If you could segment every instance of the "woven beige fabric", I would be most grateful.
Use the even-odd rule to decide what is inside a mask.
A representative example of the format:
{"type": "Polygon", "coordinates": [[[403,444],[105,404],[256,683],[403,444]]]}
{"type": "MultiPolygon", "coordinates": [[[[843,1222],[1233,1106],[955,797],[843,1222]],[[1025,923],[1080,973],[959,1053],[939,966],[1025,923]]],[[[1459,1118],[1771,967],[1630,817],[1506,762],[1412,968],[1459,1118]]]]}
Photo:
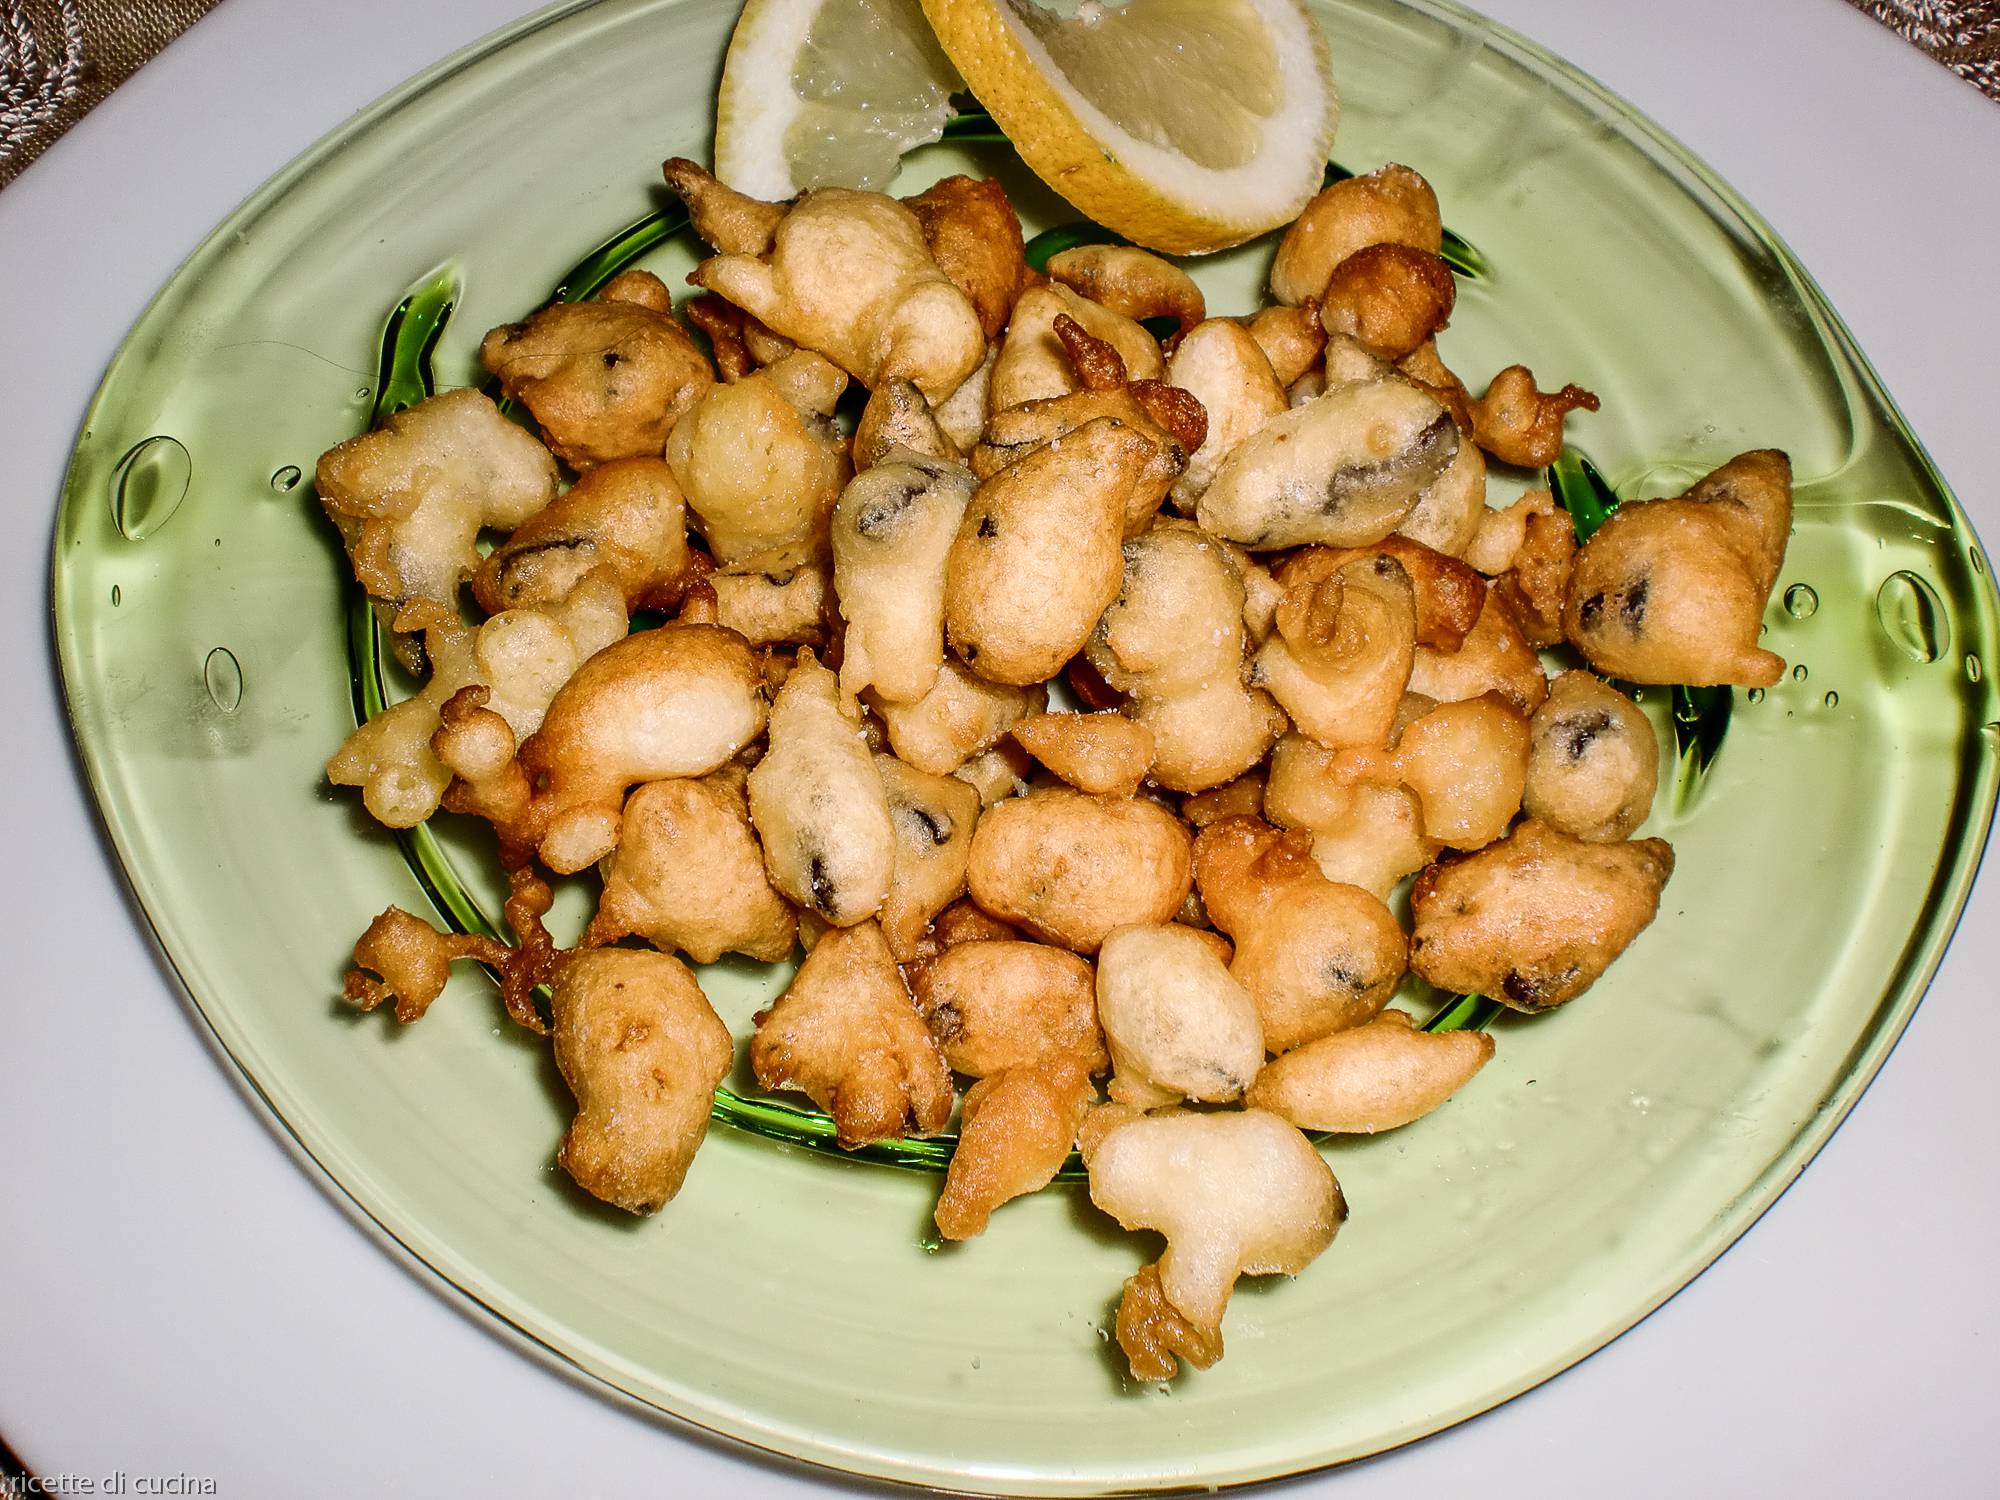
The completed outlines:
{"type": "Polygon", "coordinates": [[[2000,101],[2000,0],[1849,0],[1861,10],[1894,29],[1994,100],[2000,101]]]}

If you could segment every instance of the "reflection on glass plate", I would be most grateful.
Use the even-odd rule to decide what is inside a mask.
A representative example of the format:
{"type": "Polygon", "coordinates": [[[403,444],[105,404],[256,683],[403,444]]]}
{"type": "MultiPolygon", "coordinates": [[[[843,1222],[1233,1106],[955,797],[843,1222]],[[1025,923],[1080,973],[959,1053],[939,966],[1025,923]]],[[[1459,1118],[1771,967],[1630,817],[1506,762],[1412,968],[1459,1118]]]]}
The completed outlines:
{"type": "MultiPolygon", "coordinates": [[[[631,0],[535,17],[405,87],[284,172],[219,229],[149,309],[107,376],[73,462],[55,549],[56,628],[75,730],[125,870],[203,1017],[291,1137],[384,1233],[552,1356],[686,1421],[816,1464],[945,1487],[1069,1494],[1246,1481],[1371,1453],[1462,1419],[1560,1370],[1632,1324],[1710,1262],[1801,1169],[1881,1063],[1935,967],[1985,842],[2000,755],[1994,589],[1970,529],[1817,291],[1744,207],[1641,119],[1548,56],[1447,4],[1349,0],[1323,7],[1347,101],[1339,155],[1357,171],[1394,158],[1422,168],[1490,274],[1464,282],[1445,357],[1476,381],[1513,360],[1600,392],[1605,410],[1571,428],[1624,497],[1670,492],[1742,448],[1784,446],[1798,471],[1798,520],[1767,643],[1797,665],[1780,687],[1735,697],[1726,746],[1697,796],[1655,813],[1681,860],[1659,920],[1589,998],[1548,1018],[1498,1022],[1499,1057],[1452,1107],[1402,1132],[1328,1147],[1354,1212],[1334,1249],[1298,1282],[1245,1285],[1230,1311],[1227,1360],[1159,1395],[1126,1384],[1108,1334],[1118,1286],[1155,1248],[1114,1231],[1072,1186],[1008,1207],[981,1241],[926,1253],[934,1179],[717,1128],[679,1198],[654,1221],[628,1221],[578,1196],[551,1161],[570,1103],[542,1045],[506,1026],[484,984],[463,978],[419,1027],[352,1013],[335,998],[348,945],[382,905],[426,902],[394,839],[324,783],[321,764],[352,723],[341,556],[307,482],[314,457],[368,419],[384,301],[448,264],[460,290],[433,357],[442,384],[471,382],[479,331],[520,315],[607,232],[664,206],[658,161],[707,148],[709,106],[734,4],[631,0]]],[[[1035,229],[1074,217],[995,146],[964,142],[913,156],[899,191],[964,168],[1000,174],[1035,229]]],[[[1212,308],[1248,309],[1269,252],[1254,245],[1199,266],[1212,308]]],[[[720,964],[703,983],[738,1033],[779,981],[756,966],[720,964]]],[[[440,856],[468,876],[488,863],[479,833],[440,827],[440,856]]],[[[665,241],[644,262],[677,285],[691,256],[665,241]]]]}

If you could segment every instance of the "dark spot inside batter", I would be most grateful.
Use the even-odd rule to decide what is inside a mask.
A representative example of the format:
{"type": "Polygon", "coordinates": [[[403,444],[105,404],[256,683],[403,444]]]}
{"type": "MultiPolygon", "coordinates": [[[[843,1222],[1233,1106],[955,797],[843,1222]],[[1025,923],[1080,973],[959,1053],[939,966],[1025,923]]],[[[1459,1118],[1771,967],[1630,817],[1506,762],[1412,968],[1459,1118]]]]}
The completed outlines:
{"type": "Polygon", "coordinates": [[[997,537],[998,531],[997,525],[993,517],[989,514],[982,517],[976,530],[977,537],[981,539],[992,539],[997,537]]]}
{"type": "Polygon", "coordinates": [[[1580,761],[1598,737],[1613,728],[1613,719],[1609,713],[1600,710],[1574,715],[1561,721],[1557,728],[1558,743],[1569,762],[1575,763],[1580,761]]]}

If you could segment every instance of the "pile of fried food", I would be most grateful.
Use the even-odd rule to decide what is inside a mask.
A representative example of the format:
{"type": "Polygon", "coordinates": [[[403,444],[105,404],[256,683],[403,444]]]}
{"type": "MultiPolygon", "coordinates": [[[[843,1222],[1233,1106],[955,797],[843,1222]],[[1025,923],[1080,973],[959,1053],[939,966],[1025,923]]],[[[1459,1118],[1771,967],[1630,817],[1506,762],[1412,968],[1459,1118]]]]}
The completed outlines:
{"type": "Polygon", "coordinates": [[[1494,1054],[1488,1034],[1426,1031],[1386,1004],[1405,975],[1537,1013],[1579,996],[1652,920],[1674,859],[1666,842],[1630,837],[1652,805],[1660,756],[1648,718],[1610,682],[1769,685],[1784,666],[1756,642],[1790,527],[1790,472],[1782,453],[1746,453],[1678,497],[1626,504],[1583,546],[1546,491],[1489,508],[1487,464],[1548,465],[1585,390],[1544,391],[1517,365],[1473,399],[1435,349],[1455,297],[1431,187],[1402,165],[1326,187],[1282,237],[1263,310],[1215,317],[1185,271],[1136,247],[1081,245],[1029,271],[1018,219],[996,182],[953,177],[908,200],[829,187],[780,205],[743,198],[688,160],[664,168],[708,245],[682,325],[660,280],[641,271],[486,335],[480,357],[540,440],[474,389],[439,394],[321,457],[317,491],[421,690],[355,731],[328,765],[382,823],[404,829],[444,808],[489,822],[510,881],[511,946],[386,910],[357,943],[347,997],[419,1019],[460,957],[492,966],[513,1020],[544,1033],[579,1106],[558,1158],[582,1189],[638,1214],[657,1211],[682,1185],[734,1047],[685,960],[805,958],[748,1045],[759,1084],[809,1095],[850,1145],[943,1132],[969,1079],[935,1221],[945,1237],[977,1236],[1000,1204],[1045,1186],[1078,1147],[1094,1202],[1128,1228],[1162,1232],[1166,1252],[1126,1282],[1116,1335],[1139,1379],[1219,1359],[1224,1310],[1239,1274],[1298,1272],[1330,1243],[1346,1211],[1336,1179],[1305,1133],[1400,1128],[1443,1103],[1494,1054]],[[597,867],[603,894],[576,948],[552,942],[547,878],[597,867]],[[850,381],[869,393],[851,438],[831,418],[850,381]],[[1548,678],[1537,651],[1569,642],[1589,666],[1548,678]],[[1408,934],[1389,902],[1410,876],[1408,934]],[[467,583],[484,622],[461,623],[467,583]],[[627,633],[635,610],[671,618],[627,633]]]}

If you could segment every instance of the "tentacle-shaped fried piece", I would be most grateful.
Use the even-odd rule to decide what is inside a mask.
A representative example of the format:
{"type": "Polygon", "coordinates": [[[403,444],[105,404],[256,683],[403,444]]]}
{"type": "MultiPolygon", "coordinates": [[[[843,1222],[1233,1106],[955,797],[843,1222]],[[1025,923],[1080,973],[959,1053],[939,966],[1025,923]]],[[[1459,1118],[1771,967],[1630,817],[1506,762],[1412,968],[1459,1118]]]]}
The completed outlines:
{"type": "Polygon", "coordinates": [[[1484,395],[1471,403],[1472,433],[1481,448],[1503,462],[1525,467],[1542,467],[1553,463],[1563,451],[1563,423],[1568,411],[1579,409],[1594,412],[1601,406],[1597,395],[1572,383],[1555,392],[1539,391],[1531,371],[1517,364],[1496,374],[1484,395]]]}
{"type": "Polygon", "coordinates": [[[827,931],[812,948],[786,991],[769,1011],[760,1013],[750,1053],[753,1072],[764,1089],[802,1091],[834,1117],[840,1144],[850,1149],[869,1142],[939,1132],[948,1120],[953,1095],[946,1063],[915,1009],[877,924],[870,921],[827,931]]]}
{"type": "Polygon", "coordinates": [[[724,381],[733,382],[751,373],[758,365],[747,345],[744,332],[747,313],[714,293],[701,293],[689,299],[683,307],[689,323],[709,339],[712,360],[724,381]]]}
{"type": "Polygon", "coordinates": [[[729,1069],[733,1051],[731,1036],[685,965],[667,954],[634,950],[604,949],[575,955],[563,965],[552,986],[553,1048],[558,1070],[576,1098],[579,1108],[556,1157],[577,1184],[595,1197],[639,1215],[654,1213],[678,1192],[708,1126],[715,1090],[729,1069]]]}
{"type": "MultiPolygon", "coordinates": [[[[1178,1349],[1220,1354],[1222,1318],[1237,1278],[1243,1274],[1297,1274],[1331,1243],[1346,1213],[1339,1186],[1325,1162],[1297,1129],[1264,1110],[1223,1113],[1163,1115],[1123,1121],[1102,1134],[1087,1157],[1091,1200],[1129,1230],[1159,1230],[1169,1242],[1155,1269],[1162,1307],[1150,1307],[1150,1287],[1139,1286],[1140,1304],[1129,1318],[1121,1307],[1120,1329],[1132,1342],[1122,1344],[1138,1379],[1164,1378],[1178,1349]]],[[[1128,1297],[1145,1275],[1127,1283],[1128,1297]]]]}
{"type": "Polygon", "coordinates": [[[1331,184],[1316,195],[1282,236],[1270,276],[1272,294],[1282,303],[1296,305],[1323,293],[1336,268],[1362,248],[1387,242],[1437,254],[1442,244],[1442,225],[1436,195],[1424,178],[1409,167],[1391,163],[1370,174],[1331,184]]]}
{"type": "Polygon", "coordinates": [[[977,314],[987,339],[1001,334],[1028,275],[1020,222],[999,180],[954,176],[942,179],[921,193],[902,200],[919,221],[926,245],[941,271],[968,297],[977,314]]]}
{"type": "Polygon", "coordinates": [[[948,947],[909,968],[916,1005],[953,1070],[980,1079],[1054,1055],[1070,1058],[1090,1072],[1100,1072],[1109,1064],[1098,1022],[1092,970],[1087,960],[1065,949],[1019,940],[1013,929],[995,924],[1001,937],[975,936],[982,930],[963,917],[950,924],[948,947]]]}
{"type": "Polygon", "coordinates": [[[1398,243],[1377,243],[1356,251],[1336,267],[1321,297],[1321,318],[1327,332],[1350,335],[1378,357],[1392,362],[1408,356],[1448,324],[1455,302],[1456,285],[1450,269],[1437,254],[1398,243]]]}
{"type": "Polygon", "coordinates": [[[1047,267],[1048,278],[1119,314],[1137,321],[1157,316],[1175,319],[1176,329],[1162,342],[1170,354],[1188,330],[1205,319],[1205,302],[1199,287],[1184,270],[1163,258],[1132,246],[1100,244],[1075,246],[1050,257],[1047,267]]]}
{"type": "Polygon", "coordinates": [[[1434,865],[1418,879],[1412,893],[1411,967],[1423,978],[1445,990],[1488,995],[1519,1011],[1539,1012],[1566,1002],[1588,989],[1652,920],[1675,861],[1671,847],[1661,839],[1587,844],[1529,818],[1508,837],[1472,855],[1434,865]]]}
{"type": "Polygon", "coordinates": [[[1523,804],[1529,815],[1573,837],[1594,843],[1625,839],[1646,820],[1657,788],[1660,749],[1651,723],[1635,703],[1622,692],[1588,672],[1574,671],[1562,674],[1551,687],[1549,698],[1534,714],[1523,804]]]}
{"type": "Polygon", "coordinates": [[[1245,1097],[1249,1107],[1266,1109],[1304,1130],[1370,1134],[1408,1124],[1437,1108],[1468,1082],[1495,1053],[1492,1035],[1464,1030],[1434,1034],[1417,1030],[1409,1014],[1389,1009],[1368,1024],[1309,1042],[1266,1065],[1245,1097]]]}
{"type": "Polygon", "coordinates": [[[343,997],[365,1012],[393,999],[396,1019],[404,1025],[420,1020],[445,987],[451,962],[470,958],[498,972],[503,1001],[511,1020],[541,1035],[547,1030],[534,1006],[532,991],[558,967],[558,954],[541,920],[553,902],[552,890],[530,867],[523,864],[510,871],[510,895],[503,911],[517,939],[514,947],[479,934],[443,934],[421,919],[393,905],[376,917],[352,950],[355,967],[344,976],[343,997]]]}
{"type": "Polygon", "coordinates": [[[526,606],[546,606],[565,600],[592,569],[607,568],[620,586],[627,609],[675,610],[695,575],[688,562],[685,498],[669,467],[656,456],[615,460],[592,468],[575,486],[523,523],[482,562],[472,580],[473,595],[488,613],[526,606]]]}
{"type": "Polygon", "coordinates": [[[1257,651],[1251,681],[1268,689],[1302,732],[1329,748],[1381,745],[1386,740],[1411,671],[1415,648],[1415,598],[1408,573],[1397,559],[1385,553],[1362,555],[1319,578],[1305,577],[1288,588],[1276,612],[1276,631],[1257,651]]]}
{"type": "Polygon", "coordinates": [[[1200,1327],[1183,1315],[1169,1302],[1161,1281],[1159,1263],[1148,1264],[1124,1282],[1115,1320],[1115,1338],[1127,1360],[1132,1379],[1157,1383],[1174,1379],[1182,1362],[1197,1370],[1207,1370],[1222,1359],[1224,1348],[1220,1330],[1200,1327]]]}
{"type": "Polygon", "coordinates": [[[996,1207],[1047,1186],[1065,1161],[1094,1091],[1086,1069],[1073,1058],[1055,1054],[981,1079],[965,1093],[957,1140],[934,1217],[942,1237],[962,1241],[982,1233],[996,1207]]]}
{"type": "Polygon", "coordinates": [[[754,256],[768,252],[786,211],[786,205],[770,203],[736,192],[698,164],[681,157],[663,162],[663,176],[669,188],[683,200],[696,233],[704,242],[725,253],[754,256]]]}
{"type": "Polygon", "coordinates": [[[988,412],[991,416],[1023,402],[1071,394],[1083,387],[1054,329],[1057,317],[1067,315],[1094,337],[1110,343],[1119,354],[1129,380],[1158,380],[1164,373],[1164,363],[1158,343],[1140,324],[1060,285],[1030,287],[1017,299],[988,386],[988,412]]]}

